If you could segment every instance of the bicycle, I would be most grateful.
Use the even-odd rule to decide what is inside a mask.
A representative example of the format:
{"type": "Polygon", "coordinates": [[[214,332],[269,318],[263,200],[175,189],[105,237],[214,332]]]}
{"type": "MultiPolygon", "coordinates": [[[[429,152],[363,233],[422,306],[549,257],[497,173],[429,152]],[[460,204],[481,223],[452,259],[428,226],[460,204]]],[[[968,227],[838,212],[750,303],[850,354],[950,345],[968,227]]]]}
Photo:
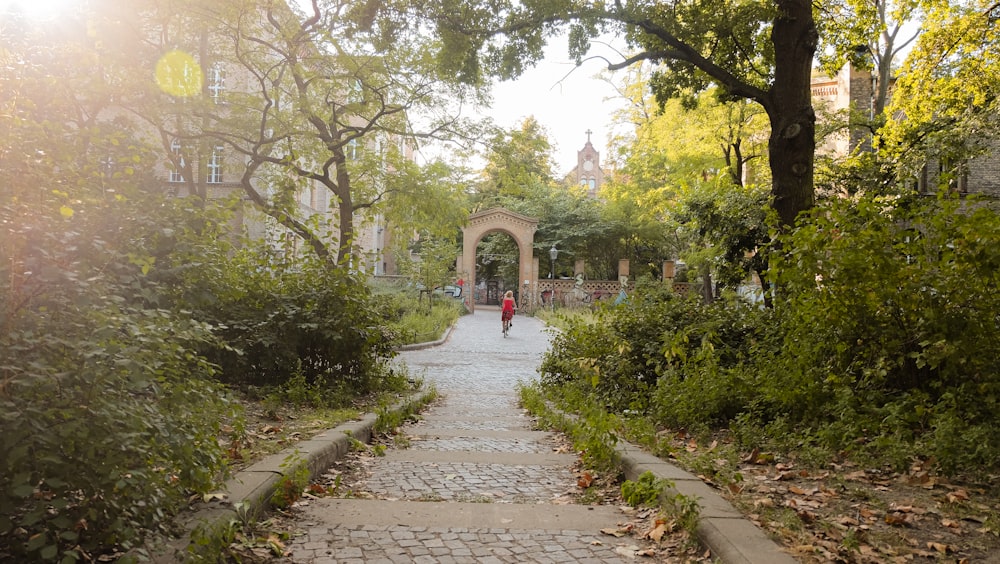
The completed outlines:
{"type": "Polygon", "coordinates": [[[505,339],[508,335],[512,324],[513,312],[510,312],[509,317],[502,313],[502,332],[505,339]]]}

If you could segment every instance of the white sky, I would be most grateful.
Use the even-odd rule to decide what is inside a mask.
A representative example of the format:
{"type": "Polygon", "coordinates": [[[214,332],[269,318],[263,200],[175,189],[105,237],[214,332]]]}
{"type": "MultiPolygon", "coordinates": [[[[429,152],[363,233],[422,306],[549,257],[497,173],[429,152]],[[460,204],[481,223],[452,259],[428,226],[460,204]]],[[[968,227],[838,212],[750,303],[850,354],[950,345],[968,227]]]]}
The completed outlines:
{"type": "MultiPolygon", "coordinates": [[[[550,39],[545,59],[529,69],[518,80],[499,84],[495,87],[493,108],[482,111],[485,115],[493,118],[497,125],[509,129],[516,128],[525,117],[532,116],[544,127],[553,146],[555,170],[560,177],[576,166],[577,152],[586,144],[588,130],[592,131],[591,142],[605,160],[607,153],[607,141],[611,127],[611,114],[624,103],[608,83],[594,77],[605,68],[606,63],[598,60],[587,61],[577,69],[568,57],[565,37],[550,39]]],[[[75,4],[79,0],[0,0],[0,11],[16,4],[30,17],[41,19],[54,19],[65,9],[75,4]]]]}
{"type": "Polygon", "coordinates": [[[510,129],[519,125],[524,118],[532,115],[544,127],[554,148],[556,171],[560,177],[576,166],[577,152],[583,148],[587,140],[586,130],[592,130],[591,141],[604,163],[607,153],[607,140],[612,128],[612,114],[624,104],[611,84],[594,77],[606,68],[606,63],[599,60],[586,61],[578,68],[568,57],[565,37],[550,42],[546,50],[546,58],[528,70],[516,81],[501,83],[494,88],[494,105],[485,113],[503,127],[510,129]]]}

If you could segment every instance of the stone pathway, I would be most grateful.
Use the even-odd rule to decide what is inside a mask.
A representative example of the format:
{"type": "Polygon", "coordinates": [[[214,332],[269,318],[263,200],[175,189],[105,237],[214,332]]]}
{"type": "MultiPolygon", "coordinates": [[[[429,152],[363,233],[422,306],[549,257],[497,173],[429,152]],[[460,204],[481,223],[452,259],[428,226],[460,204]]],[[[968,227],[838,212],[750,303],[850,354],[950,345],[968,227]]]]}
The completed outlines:
{"type": "Polygon", "coordinates": [[[290,543],[288,562],[323,564],[363,562],[539,562],[664,562],[663,557],[635,557],[635,538],[618,538],[599,532],[628,519],[618,507],[576,505],[577,476],[573,469],[577,456],[556,450],[560,440],[551,433],[532,429],[532,421],[518,405],[517,384],[534,380],[541,357],[549,343],[541,322],[533,318],[516,317],[510,336],[502,339],[499,312],[480,308],[475,315],[463,316],[444,345],[400,354],[412,374],[434,384],[443,397],[416,422],[404,428],[410,447],[389,449],[385,456],[370,461],[363,489],[371,498],[316,498],[302,508],[305,532],[290,543]]]}

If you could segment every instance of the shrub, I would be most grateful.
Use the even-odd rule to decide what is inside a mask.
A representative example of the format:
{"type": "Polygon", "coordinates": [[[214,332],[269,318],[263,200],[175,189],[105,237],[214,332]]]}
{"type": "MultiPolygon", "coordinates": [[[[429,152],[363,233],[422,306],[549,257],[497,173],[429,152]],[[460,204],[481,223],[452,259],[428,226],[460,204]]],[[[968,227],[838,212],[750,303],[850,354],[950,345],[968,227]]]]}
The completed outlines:
{"type": "Polygon", "coordinates": [[[152,306],[157,287],[147,276],[151,262],[147,244],[165,229],[152,215],[125,199],[114,199],[64,216],[13,205],[0,208],[0,297],[0,350],[5,351],[0,363],[0,511],[0,559],[24,561],[88,560],[92,554],[137,546],[152,531],[162,530],[170,515],[183,505],[191,492],[208,492],[225,473],[225,456],[217,441],[220,419],[236,411],[212,377],[216,370],[195,351],[215,339],[208,325],[152,306]]]}
{"type": "Polygon", "coordinates": [[[805,444],[813,452],[846,452],[903,467],[913,456],[934,457],[944,471],[991,467],[1000,461],[1000,439],[992,431],[1000,421],[1000,358],[993,354],[1000,342],[1000,217],[984,202],[944,197],[932,200],[863,198],[828,202],[814,210],[777,248],[785,250],[773,257],[770,275],[778,285],[774,311],[764,311],[723,300],[709,305],[676,296],[664,288],[647,285],[637,289],[628,304],[600,310],[598,323],[568,322],[542,363],[542,383],[552,387],[569,383],[587,390],[611,410],[635,410],[653,417],[657,425],[703,429],[731,425],[743,443],[766,441],[792,449],[805,444]]]}
{"type": "Polygon", "coordinates": [[[678,295],[665,286],[649,283],[638,288],[629,303],[600,310],[597,323],[572,322],[554,338],[551,350],[544,358],[541,369],[543,383],[554,384],[578,379],[588,382],[594,391],[610,408],[620,411],[625,409],[656,412],[661,419],[679,424],[725,420],[736,412],[741,404],[740,381],[730,369],[745,361],[748,343],[757,336],[761,313],[741,303],[721,301],[705,306],[694,296],[678,295]]]}
{"type": "Polygon", "coordinates": [[[310,256],[303,257],[292,266],[281,264],[269,249],[247,247],[234,252],[221,271],[192,270],[179,273],[176,283],[179,288],[176,307],[189,309],[191,315],[216,327],[221,345],[204,348],[201,353],[220,367],[221,380],[232,385],[280,386],[300,373],[310,386],[324,382],[329,389],[352,394],[365,394],[386,385],[390,375],[386,362],[393,356],[394,333],[384,323],[385,316],[377,301],[373,301],[363,281],[345,269],[335,268],[310,256]]]}
{"type": "Polygon", "coordinates": [[[759,358],[759,390],[764,417],[785,416],[800,424],[819,426],[842,420],[853,421],[847,439],[863,439],[857,443],[875,449],[883,436],[918,448],[909,452],[936,456],[946,470],[963,464],[988,465],[1000,460],[1000,442],[984,430],[995,427],[1000,409],[1000,359],[990,353],[1000,342],[998,321],[1000,269],[1000,220],[992,209],[980,202],[944,197],[932,201],[865,199],[833,202],[810,216],[789,240],[790,252],[776,260],[775,270],[781,294],[777,307],[780,315],[769,355],[759,358]]]}

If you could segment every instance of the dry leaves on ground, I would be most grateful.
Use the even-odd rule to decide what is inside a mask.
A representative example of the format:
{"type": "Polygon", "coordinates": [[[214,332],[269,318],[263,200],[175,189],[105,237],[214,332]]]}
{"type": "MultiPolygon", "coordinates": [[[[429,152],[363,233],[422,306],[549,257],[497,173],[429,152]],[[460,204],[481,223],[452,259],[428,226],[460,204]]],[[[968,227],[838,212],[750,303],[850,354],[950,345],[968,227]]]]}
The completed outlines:
{"type": "MultiPolygon", "coordinates": [[[[754,450],[743,457],[735,472],[725,473],[742,479],[720,483],[721,477],[703,478],[752,520],[779,540],[787,549],[803,562],[902,563],[922,560],[956,562],[1000,562],[1000,500],[997,496],[996,476],[985,476],[976,481],[948,479],[936,474],[933,461],[916,461],[906,472],[861,468],[849,462],[831,463],[821,469],[807,468],[791,460],[780,460],[773,454],[754,450]]],[[[677,436],[674,447],[689,454],[710,456],[712,445],[700,446],[691,437],[677,436]]],[[[719,467],[730,463],[719,459],[719,467]]]]}

